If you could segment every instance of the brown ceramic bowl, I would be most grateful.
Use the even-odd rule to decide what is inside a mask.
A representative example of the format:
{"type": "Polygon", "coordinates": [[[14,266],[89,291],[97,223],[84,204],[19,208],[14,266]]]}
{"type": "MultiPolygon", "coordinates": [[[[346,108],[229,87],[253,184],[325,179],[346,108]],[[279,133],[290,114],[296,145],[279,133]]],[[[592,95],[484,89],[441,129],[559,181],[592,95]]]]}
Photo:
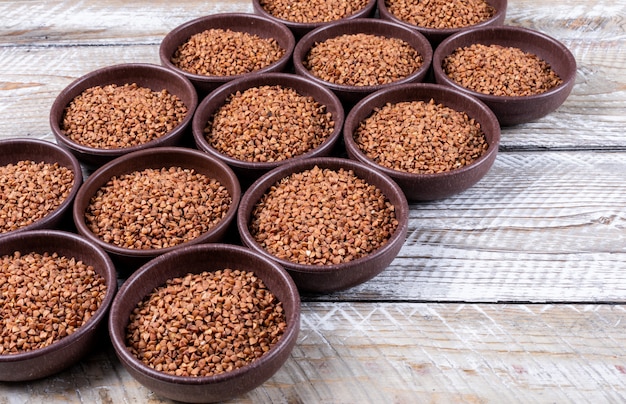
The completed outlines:
{"type": "Polygon", "coordinates": [[[164,147],[138,151],[120,157],[108,163],[97,170],[87,179],[77,194],[73,209],[74,222],[79,233],[108,252],[120,271],[124,273],[132,272],[150,259],[187,245],[221,241],[235,217],[241,194],[239,182],[232,170],[222,161],[203,152],[198,150],[176,147],[164,147]],[[92,198],[112,177],[130,173],[150,168],[160,169],[164,167],[179,167],[193,169],[197,172],[219,181],[228,191],[232,199],[232,204],[224,217],[215,225],[206,232],[193,239],[178,245],[157,249],[137,249],[121,247],[104,241],[91,231],[85,222],[85,214],[92,198]]]}
{"type": "Polygon", "coordinates": [[[86,74],[73,82],[58,95],[52,105],[50,113],[50,125],[56,140],[59,144],[72,152],[87,168],[94,169],[113,159],[128,153],[152,147],[175,146],[180,144],[189,126],[198,101],[198,96],[191,82],[182,75],[158,65],[137,63],[129,63],[110,66],[99,69],[86,74]],[[73,140],[66,136],[62,126],[64,111],[69,103],[87,89],[97,86],[132,84],[136,83],[140,87],[149,88],[154,91],[160,91],[164,89],[181,99],[188,110],[187,115],[172,131],[154,140],[141,144],[123,148],[105,149],[87,146],[73,140]]]}
{"type": "Polygon", "coordinates": [[[0,141],[0,166],[4,166],[28,160],[37,163],[43,162],[50,164],[58,163],[61,166],[66,167],[72,171],[74,175],[74,183],[67,198],[55,209],[40,219],[28,225],[15,230],[3,233],[0,231],[0,238],[4,236],[18,231],[42,229],[65,228],[71,221],[71,210],[74,199],[83,181],[83,173],[79,162],[76,157],[66,150],[58,145],[54,143],[42,140],[26,138],[15,138],[0,141]]]}
{"type": "MultiPolygon", "coordinates": [[[[262,6],[260,0],[254,0],[252,1],[254,12],[256,13],[279,22],[287,26],[292,32],[297,40],[312,30],[330,23],[332,22],[317,22],[305,23],[292,21],[277,17],[269,12],[267,9],[262,6]]],[[[342,18],[342,20],[347,19],[366,18],[373,17],[376,11],[376,0],[368,0],[367,4],[360,10],[349,16],[342,18]]]]}
{"type": "Polygon", "coordinates": [[[346,118],[346,122],[344,126],[344,140],[348,156],[388,175],[401,187],[409,201],[421,201],[442,199],[463,191],[475,184],[488,172],[495,160],[498,150],[501,134],[500,127],[494,113],[480,101],[461,92],[445,86],[434,84],[417,83],[404,85],[378,91],[365,98],[352,109],[346,118]],[[355,142],[354,135],[361,122],[370,116],[375,109],[382,107],[389,103],[417,101],[429,102],[432,98],[437,103],[461,112],[465,112],[471,118],[475,119],[481,126],[489,146],[486,152],[479,158],[472,163],[461,168],[436,174],[419,174],[396,170],[381,165],[366,155],[355,142]]]}
{"type": "Polygon", "coordinates": [[[205,98],[198,107],[192,123],[192,129],[196,145],[199,149],[223,160],[230,166],[240,179],[251,182],[261,175],[274,168],[290,161],[306,158],[325,156],[329,155],[340,138],[344,120],[344,111],[341,103],[334,93],[322,85],[297,75],[284,73],[264,73],[234,80],[221,86],[205,98]],[[273,86],[278,85],[296,90],[300,95],[313,97],[320,104],[326,106],[327,111],[331,113],[335,124],[334,130],[324,142],[317,147],[303,154],[291,158],[273,162],[253,162],[241,160],[225,154],[219,151],[208,142],[204,134],[204,129],[208,121],[226,102],[229,96],[239,91],[243,92],[251,88],[259,87],[266,85],[273,86]]]}
{"type": "Polygon", "coordinates": [[[0,256],[12,255],[16,251],[23,253],[51,253],[55,252],[62,256],[75,258],[93,266],[94,270],[105,279],[107,287],[105,296],[98,309],[88,321],[73,333],[45,347],[33,350],[15,354],[0,355],[0,381],[26,381],[46,377],[61,371],[73,365],[90,352],[102,337],[106,337],[106,318],[117,289],[117,277],[114,265],[106,253],[95,244],[72,233],[55,230],[32,230],[12,234],[0,239],[0,256]]]}
{"type": "Polygon", "coordinates": [[[404,242],[407,233],[409,209],[407,201],[400,187],[387,176],[369,166],[353,160],[329,157],[321,157],[292,162],[271,171],[259,178],[243,195],[238,213],[237,224],[242,241],[246,246],[263,255],[276,261],[287,270],[301,291],[319,293],[324,293],[347,289],[367,281],[379,274],[394,260],[404,242]],[[341,168],[353,170],[354,174],[380,189],[382,192],[395,207],[395,214],[399,224],[395,231],[384,245],[365,256],[344,263],[329,265],[306,265],[279,258],[269,252],[259,244],[250,232],[249,227],[254,207],[267,191],[278,181],[292,174],[316,167],[337,170],[341,168]]]}
{"type": "Polygon", "coordinates": [[[270,72],[280,72],[286,69],[289,64],[295,44],[295,38],[289,29],[284,25],[268,18],[258,15],[242,13],[222,13],[201,17],[187,22],[175,28],[164,37],[159,48],[159,55],[162,65],[187,77],[195,86],[201,99],[219,86],[231,80],[251,74],[270,72]],[[210,29],[219,29],[243,32],[263,38],[272,38],[276,40],[279,46],[285,50],[285,55],[276,62],[266,67],[250,73],[227,76],[210,76],[194,74],[179,68],[172,63],[171,59],[178,47],[187,42],[191,36],[210,29]]]}
{"type": "Polygon", "coordinates": [[[179,401],[190,402],[213,402],[226,400],[245,393],[260,385],[274,374],[286,361],[295,345],[300,327],[300,298],[296,287],[289,275],[277,264],[263,256],[243,247],[224,244],[207,244],[186,247],[161,256],[145,264],[123,284],[112,305],[109,320],[110,337],[118,357],[125,368],[137,381],[160,396],[179,401]],[[139,360],[127,349],[125,335],[131,312],[153,289],[162,285],[169,279],[209,271],[221,270],[226,268],[236,269],[254,272],[282,304],[284,309],[287,325],[283,335],[276,345],[259,358],[247,365],[229,372],[211,376],[186,377],[171,375],[151,368],[139,360]]]}
{"type": "Polygon", "coordinates": [[[496,115],[502,126],[510,126],[536,120],[556,110],[568,97],[575,83],[576,75],[576,60],[568,48],[558,41],[542,33],[522,27],[501,26],[495,27],[478,28],[458,33],[444,40],[436,49],[433,59],[433,71],[437,83],[447,85],[483,101],[496,115]],[[480,93],[466,88],[453,81],[443,70],[442,65],[443,60],[457,49],[477,43],[487,45],[495,44],[507,47],[514,47],[535,55],[547,62],[563,81],[561,85],[537,95],[515,97],[509,96],[498,96],[480,93]]]}
{"type": "Polygon", "coordinates": [[[367,95],[380,89],[400,84],[424,81],[429,71],[433,55],[431,46],[427,39],[417,31],[395,23],[378,19],[359,18],[359,19],[339,21],[316,29],[305,35],[296,45],[293,56],[294,69],[296,73],[325,86],[335,92],[343,103],[349,107],[367,95]],[[422,56],[423,62],[419,69],[405,78],[389,84],[366,86],[355,86],[336,84],[320,79],[314,75],[304,66],[303,62],[312,47],[316,44],[345,34],[349,35],[362,33],[393,38],[398,38],[408,43],[422,56]]]}
{"type": "Polygon", "coordinates": [[[487,0],[488,4],[492,6],[495,10],[494,15],[490,18],[477,24],[466,27],[456,28],[443,28],[441,29],[418,26],[401,19],[389,11],[387,4],[394,0],[377,0],[378,10],[381,18],[387,20],[395,22],[415,29],[425,36],[430,42],[434,50],[445,38],[457,33],[469,29],[490,26],[498,26],[503,24],[505,19],[507,7],[507,0],[487,0]]]}

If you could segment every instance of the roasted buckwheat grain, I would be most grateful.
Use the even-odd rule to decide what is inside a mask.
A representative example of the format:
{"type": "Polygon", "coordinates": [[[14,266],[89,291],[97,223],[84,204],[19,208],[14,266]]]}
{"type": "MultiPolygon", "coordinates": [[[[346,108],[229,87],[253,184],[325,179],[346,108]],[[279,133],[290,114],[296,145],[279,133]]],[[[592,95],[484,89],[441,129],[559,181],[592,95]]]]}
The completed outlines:
{"type": "Polygon", "coordinates": [[[266,12],[278,18],[288,21],[299,23],[308,23],[329,22],[338,20],[352,15],[364,9],[368,3],[368,0],[260,0],[260,4],[266,12]]]}
{"type": "Polygon", "coordinates": [[[211,272],[205,272],[168,280],[165,285],[157,288],[133,309],[126,332],[126,343],[131,353],[148,366],[159,371],[180,376],[208,376],[231,371],[251,363],[266,353],[280,340],[287,326],[282,304],[264,285],[263,281],[252,272],[228,269],[211,272]]]}
{"type": "Polygon", "coordinates": [[[317,166],[311,169],[296,173],[284,178],[271,187],[254,207],[249,227],[252,235],[267,251],[279,258],[301,264],[316,265],[328,265],[348,262],[371,253],[386,243],[398,226],[394,207],[378,188],[355,175],[352,170],[343,170],[322,169],[317,166]]]}
{"type": "Polygon", "coordinates": [[[434,99],[427,103],[422,101],[401,102],[393,104],[389,103],[373,112],[371,116],[361,122],[354,135],[355,141],[360,149],[370,158],[382,166],[400,171],[422,174],[438,173],[453,170],[470,164],[482,155],[489,148],[479,123],[468,117],[466,113],[456,111],[441,104],[435,104],[434,99]]]}
{"type": "Polygon", "coordinates": [[[303,61],[303,65],[315,76],[325,81],[336,84],[354,86],[369,86],[393,83],[410,75],[419,69],[422,64],[422,56],[410,45],[401,39],[361,33],[356,34],[347,34],[325,40],[312,46],[303,61]]]}
{"type": "Polygon", "coordinates": [[[274,38],[262,38],[256,35],[236,31],[217,29],[210,29],[189,37],[188,41],[180,45],[172,57],[171,62],[179,68],[193,74],[208,76],[230,76],[248,73],[259,70],[279,61],[285,54],[286,50],[281,47],[274,38]]]}
{"type": "Polygon", "coordinates": [[[159,169],[144,169],[112,178],[95,193],[85,211],[85,223],[94,234],[105,242],[125,248],[136,249],[157,249],[175,246],[198,237],[212,228],[226,215],[233,201],[227,189],[216,180],[190,169],[176,167],[159,169]]]}
{"type": "Polygon", "coordinates": [[[0,234],[27,226],[44,217],[60,206],[70,194],[74,181],[74,173],[69,169],[56,163],[52,164],[42,162],[38,163],[26,160],[0,167],[0,234]]]}
{"type": "Polygon", "coordinates": [[[427,1],[405,0],[386,0],[386,4],[388,11],[399,19],[409,23],[420,27],[437,29],[458,28],[474,25],[490,19],[494,15],[496,10],[484,0],[431,0],[427,1]]]}
{"type": "Polygon", "coordinates": [[[330,136],[334,129],[332,114],[326,111],[326,107],[318,103],[311,97],[299,95],[296,90],[279,86],[261,86],[233,94],[211,119],[205,129],[205,135],[208,143],[220,152],[239,160],[253,162],[267,162],[280,161],[303,154],[315,148],[330,136]]]}
{"type": "Polygon", "coordinates": [[[89,147],[104,149],[124,148],[146,143],[163,136],[174,129],[186,116],[188,109],[180,99],[166,90],[156,91],[133,84],[119,86],[114,84],[89,88],[72,100],[65,110],[61,128],[69,138],[76,142],[89,147]]]}
{"type": "Polygon", "coordinates": [[[543,93],[561,84],[562,80],[551,68],[549,64],[534,54],[525,52],[519,48],[494,45],[473,44],[467,47],[457,49],[442,62],[442,67],[444,71],[452,80],[469,89],[481,93],[499,96],[529,96],[543,93]]]}
{"type": "Polygon", "coordinates": [[[17,251],[12,254],[0,257],[0,354],[15,354],[45,347],[75,332],[88,321],[100,306],[106,293],[106,286],[104,278],[94,271],[93,267],[70,257],[60,256],[56,253],[48,254],[29,253],[23,254],[17,251]]]}

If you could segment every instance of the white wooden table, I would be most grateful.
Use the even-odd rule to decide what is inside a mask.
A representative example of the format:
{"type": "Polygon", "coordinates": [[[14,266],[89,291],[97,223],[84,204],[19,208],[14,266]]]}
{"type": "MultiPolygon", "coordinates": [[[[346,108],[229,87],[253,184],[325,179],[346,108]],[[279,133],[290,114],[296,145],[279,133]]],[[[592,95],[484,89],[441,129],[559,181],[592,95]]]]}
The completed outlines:
{"type": "MultiPolygon", "coordinates": [[[[565,43],[578,61],[577,83],[563,107],[541,120],[503,130],[500,154],[488,175],[470,190],[439,202],[412,204],[408,237],[396,260],[380,276],[351,290],[324,296],[303,296],[301,334],[290,359],[272,379],[234,402],[275,403],[384,403],[427,402],[438,403],[567,402],[626,403],[626,0],[509,0],[506,24],[535,28],[565,43]]],[[[47,115],[55,96],[74,79],[99,67],[126,62],[158,62],[158,47],[163,36],[177,25],[203,15],[221,12],[253,12],[250,0],[198,1],[40,0],[0,1],[0,139],[25,136],[53,141],[47,115]]],[[[167,402],[135,382],[119,363],[107,343],[71,369],[41,381],[14,384],[0,383],[0,403],[154,403],[167,402]]]]}

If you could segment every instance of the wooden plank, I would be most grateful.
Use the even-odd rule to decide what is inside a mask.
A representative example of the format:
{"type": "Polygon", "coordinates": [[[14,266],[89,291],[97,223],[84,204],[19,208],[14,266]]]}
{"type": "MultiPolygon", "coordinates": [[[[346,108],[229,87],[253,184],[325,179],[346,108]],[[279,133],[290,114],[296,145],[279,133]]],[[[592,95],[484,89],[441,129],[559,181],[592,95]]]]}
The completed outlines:
{"type": "Polygon", "coordinates": [[[626,157],[625,153],[570,152],[530,153],[532,152],[499,153],[493,168],[481,181],[468,191],[441,201],[411,205],[408,237],[398,256],[384,272],[363,285],[328,296],[309,297],[313,299],[354,300],[463,301],[482,302],[510,301],[557,302],[565,301],[596,302],[603,301],[626,302],[626,188],[624,184],[626,157]]]}
{"type": "MultiPolygon", "coordinates": [[[[626,306],[588,305],[481,305],[459,304],[307,303],[303,305],[302,328],[297,344],[289,360],[274,376],[260,387],[231,402],[244,403],[389,403],[434,402],[440,403],[621,402],[626,401],[626,338],[623,322],[626,318],[626,306]]],[[[108,346],[70,369],[48,379],[28,383],[0,384],[0,404],[47,402],[51,403],[106,403],[137,402],[168,403],[139,384],[125,372],[108,346]]]]}

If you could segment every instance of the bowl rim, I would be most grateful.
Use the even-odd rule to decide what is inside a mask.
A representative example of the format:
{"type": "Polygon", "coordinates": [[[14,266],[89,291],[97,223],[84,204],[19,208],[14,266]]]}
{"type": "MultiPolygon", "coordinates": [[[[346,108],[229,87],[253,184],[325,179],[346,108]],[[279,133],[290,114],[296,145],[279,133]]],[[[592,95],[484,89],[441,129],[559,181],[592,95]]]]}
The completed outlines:
{"type": "MultiPolygon", "coordinates": [[[[105,264],[104,268],[105,276],[102,277],[106,280],[107,289],[104,298],[98,308],[88,320],[73,333],[42,348],[37,349],[14,354],[10,354],[0,355],[0,363],[9,363],[35,359],[63,349],[85,337],[85,334],[92,330],[105,319],[108,314],[112,302],[117,292],[117,274],[114,265],[109,257],[104,250],[94,243],[76,234],[59,230],[42,229],[40,230],[33,230],[11,234],[2,239],[2,243],[13,241],[17,239],[31,238],[29,239],[50,238],[63,239],[91,250],[99,256],[105,264]]],[[[45,250],[45,245],[41,245],[41,251],[45,250]]]]}
{"type": "MultiPolygon", "coordinates": [[[[242,77],[228,82],[222,85],[205,97],[198,106],[191,125],[194,138],[199,149],[225,161],[228,165],[241,169],[266,171],[297,159],[304,159],[333,148],[336,141],[340,138],[345,118],[345,111],[337,95],[328,88],[303,76],[281,72],[270,72],[242,77]],[[278,85],[281,80],[289,81],[284,87],[294,88],[293,83],[297,82],[301,85],[316,87],[331,103],[324,103],[324,107],[333,107],[337,112],[332,114],[335,126],[333,132],[318,146],[306,152],[290,158],[271,162],[256,162],[241,160],[220,152],[208,142],[203,134],[203,130],[207,123],[205,119],[200,119],[204,113],[207,105],[215,98],[226,98],[233,93],[233,89],[245,85],[247,89],[265,85],[278,85]]],[[[216,111],[226,104],[224,102],[210,115],[213,116],[216,111]]],[[[317,98],[315,101],[320,102],[317,98]]]]}
{"type": "MultiPolygon", "coordinates": [[[[287,63],[290,59],[296,44],[295,36],[287,26],[267,17],[258,14],[235,12],[228,12],[205,15],[191,20],[179,25],[168,32],[163,38],[159,46],[158,55],[162,65],[166,68],[176,72],[184,76],[193,82],[206,83],[218,83],[225,82],[248,75],[274,71],[276,67],[287,63]],[[181,32],[189,31],[193,32],[191,35],[201,32],[212,27],[214,22],[224,18],[230,18],[239,19],[245,22],[255,21],[275,28],[288,40],[285,49],[285,54],[278,60],[268,66],[251,72],[227,76],[202,75],[189,72],[174,65],[170,59],[173,53],[183,42],[179,43],[170,51],[168,44],[173,42],[173,38],[181,32]]],[[[277,39],[276,34],[270,37],[277,39]]]]}
{"type": "MultiPolygon", "coordinates": [[[[425,83],[409,83],[378,91],[363,98],[350,112],[345,121],[343,135],[346,146],[357,155],[359,160],[383,172],[393,178],[397,178],[407,181],[425,179],[439,179],[443,180],[448,177],[460,175],[488,162],[492,154],[497,153],[501,140],[501,129],[496,116],[490,108],[480,100],[456,89],[441,84],[425,83]],[[489,117],[487,122],[492,130],[493,141],[489,143],[487,151],[478,158],[469,164],[459,168],[438,173],[414,173],[393,169],[379,164],[366,155],[358,146],[354,139],[354,131],[359,124],[354,117],[367,103],[374,102],[378,99],[385,97],[391,93],[402,93],[408,90],[414,90],[412,100],[416,101],[421,99],[422,94],[434,91],[441,91],[463,99],[489,117]]],[[[397,101],[409,101],[408,96],[397,101]]],[[[446,102],[434,100],[436,103],[440,103],[446,106],[446,102]]],[[[484,132],[485,122],[480,122],[484,132]]],[[[369,111],[369,116],[374,111],[369,111]]]]}
{"type": "Polygon", "coordinates": [[[442,84],[467,93],[488,103],[508,103],[538,101],[548,98],[563,91],[567,91],[575,83],[577,66],[576,60],[571,51],[560,41],[542,32],[529,28],[518,26],[500,25],[474,28],[453,34],[442,41],[433,54],[433,71],[437,80],[442,84]],[[568,69],[562,77],[562,83],[542,93],[523,96],[501,96],[483,93],[465,87],[452,80],[443,70],[441,65],[444,59],[452,53],[447,52],[447,48],[453,47],[455,49],[461,45],[456,45],[457,41],[462,41],[464,37],[477,34],[481,37],[471,43],[496,44],[502,40],[514,40],[520,49],[527,53],[523,35],[534,39],[533,43],[547,43],[559,50],[560,55],[566,62],[568,69]],[[498,38],[493,37],[493,33],[498,33],[498,38]]]}
{"type": "Polygon", "coordinates": [[[120,63],[99,68],[89,72],[77,78],[64,88],[56,97],[50,109],[49,124],[57,142],[66,147],[82,154],[113,158],[123,154],[158,146],[166,142],[171,138],[181,134],[191,121],[198,103],[198,95],[191,81],[183,75],[159,65],[150,63],[120,63]],[[60,121],[68,104],[87,89],[94,86],[84,87],[90,81],[97,80],[98,76],[112,72],[130,72],[135,75],[147,70],[154,70],[165,76],[168,76],[168,81],[178,81],[189,95],[191,100],[191,105],[186,105],[188,111],[183,120],[170,131],[158,138],[139,144],[126,147],[106,149],[89,146],[78,142],[68,137],[61,128],[60,121]],[[59,117],[52,113],[57,110],[62,112],[59,117]],[[63,102],[66,98],[70,100],[67,103],[63,102]],[[73,92],[77,94],[72,96],[73,92]]]}
{"type": "Polygon", "coordinates": [[[83,183],[83,174],[81,165],[77,158],[70,152],[66,149],[55,143],[40,139],[20,137],[0,140],[0,149],[4,146],[14,147],[17,146],[23,146],[25,150],[29,145],[35,145],[39,147],[43,147],[65,156],[70,163],[70,166],[64,166],[70,168],[74,174],[74,182],[69,194],[59,206],[40,219],[26,226],[10,231],[4,233],[0,233],[0,238],[17,232],[41,229],[45,228],[49,223],[57,220],[58,216],[71,209],[73,202],[83,183]]]}
{"type": "MultiPolygon", "coordinates": [[[[392,21],[375,18],[357,18],[348,20],[341,20],[321,26],[308,32],[299,40],[294,49],[292,60],[296,74],[300,75],[336,91],[351,93],[368,93],[376,90],[414,81],[426,76],[431,67],[434,54],[434,50],[426,37],[416,30],[392,21]],[[320,79],[314,75],[304,66],[303,61],[312,46],[319,42],[346,34],[354,33],[363,33],[390,38],[397,38],[394,32],[402,32],[406,35],[413,38],[415,43],[419,44],[420,48],[414,47],[423,59],[422,64],[418,69],[406,77],[390,83],[364,86],[354,86],[334,83],[320,79]],[[343,32],[331,35],[326,32],[335,30],[343,32]],[[355,30],[355,26],[361,29],[355,30]],[[386,32],[383,28],[388,28],[386,32]]],[[[413,47],[413,43],[409,44],[413,47]]]]}
{"type": "Polygon", "coordinates": [[[292,29],[302,31],[309,31],[318,27],[334,23],[338,21],[360,18],[364,18],[376,8],[377,0],[368,0],[366,6],[353,14],[337,20],[322,22],[307,22],[305,23],[292,21],[280,18],[270,13],[261,5],[259,0],[252,0],[253,10],[258,14],[282,23],[283,24],[292,29]]]}
{"type": "Polygon", "coordinates": [[[375,260],[385,255],[388,251],[393,249],[396,243],[403,242],[408,228],[409,206],[405,194],[394,180],[386,174],[360,161],[336,157],[318,157],[291,162],[276,168],[263,175],[252,184],[242,197],[237,218],[237,225],[242,242],[248,247],[279,263],[289,271],[305,274],[320,274],[349,271],[371,260],[375,260]],[[394,203],[398,226],[392,235],[382,246],[366,255],[350,261],[338,264],[320,265],[310,265],[297,263],[277,257],[272,254],[261,246],[250,233],[248,225],[251,212],[258,201],[267,191],[274,184],[281,179],[294,173],[310,169],[317,165],[323,168],[337,169],[341,167],[354,170],[358,177],[363,178],[365,173],[374,177],[392,191],[394,196],[384,193],[387,199],[398,199],[398,203],[394,203]],[[257,193],[261,195],[257,198],[251,199],[257,193]]]}
{"type": "MultiPolygon", "coordinates": [[[[124,363],[145,376],[160,382],[173,383],[184,385],[195,385],[218,384],[245,375],[248,371],[259,368],[279,355],[284,348],[289,347],[290,343],[297,337],[300,327],[300,296],[295,284],[284,268],[274,261],[248,248],[236,245],[220,243],[211,243],[186,246],[178,250],[161,255],[147,262],[138,269],[122,284],[111,305],[109,319],[109,331],[111,342],[117,354],[122,356],[124,363]],[[150,368],[128,351],[125,341],[119,339],[119,334],[115,331],[125,330],[127,324],[121,325],[119,319],[123,318],[120,302],[125,295],[134,293],[133,285],[145,278],[149,278],[152,269],[165,261],[171,260],[184,255],[214,251],[222,249],[233,254],[243,254],[252,259],[265,261],[280,278],[280,282],[287,286],[287,294],[292,297],[294,309],[286,319],[287,325],[284,333],[278,342],[268,351],[254,361],[244,366],[228,372],[206,376],[176,376],[150,368]]],[[[136,305],[146,296],[133,296],[136,305]]],[[[255,269],[246,269],[253,272],[255,269]]]]}
{"type": "Polygon", "coordinates": [[[76,197],[76,201],[85,201],[85,209],[93,194],[99,189],[113,176],[123,173],[129,173],[153,166],[145,165],[122,170],[118,173],[118,167],[136,158],[146,158],[156,154],[168,156],[176,156],[180,158],[180,164],[184,165],[183,158],[191,156],[209,161],[214,164],[233,181],[233,190],[228,189],[232,202],[225,216],[206,232],[195,238],[180,244],[159,249],[133,249],[120,247],[102,240],[91,231],[84,222],[84,211],[78,202],[73,205],[73,217],[78,233],[98,245],[106,251],[121,257],[150,258],[178,249],[185,246],[204,242],[208,238],[229,226],[236,216],[241,196],[241,187],[235,174],[229,166],[222,161],[208,154],[198,150],[182,147],[160,147],[140,150],[120,156],[103,165],[91,174],[80,189],[76,197]],[[95,187],[95,191],[88,194],[91,187],[95,187]]]}
{"type": "Polygon", "coordinates": [[[431,28],[412,24],[399,18],[388,10],[387,4],[387,0],[377,0],[378,10],[382,18],[416,29],[427,36],[440,35],[450,35],[463,30],[494,25],[498,20],[505,18],[508,5],[508,0],[486,0],[488,4],[495,8],[493,4],[496,1],[502,3],[501,7],[497,8],[493,16],[488,19],[473,25],[463,27],[445,28],[431,28]]]}

